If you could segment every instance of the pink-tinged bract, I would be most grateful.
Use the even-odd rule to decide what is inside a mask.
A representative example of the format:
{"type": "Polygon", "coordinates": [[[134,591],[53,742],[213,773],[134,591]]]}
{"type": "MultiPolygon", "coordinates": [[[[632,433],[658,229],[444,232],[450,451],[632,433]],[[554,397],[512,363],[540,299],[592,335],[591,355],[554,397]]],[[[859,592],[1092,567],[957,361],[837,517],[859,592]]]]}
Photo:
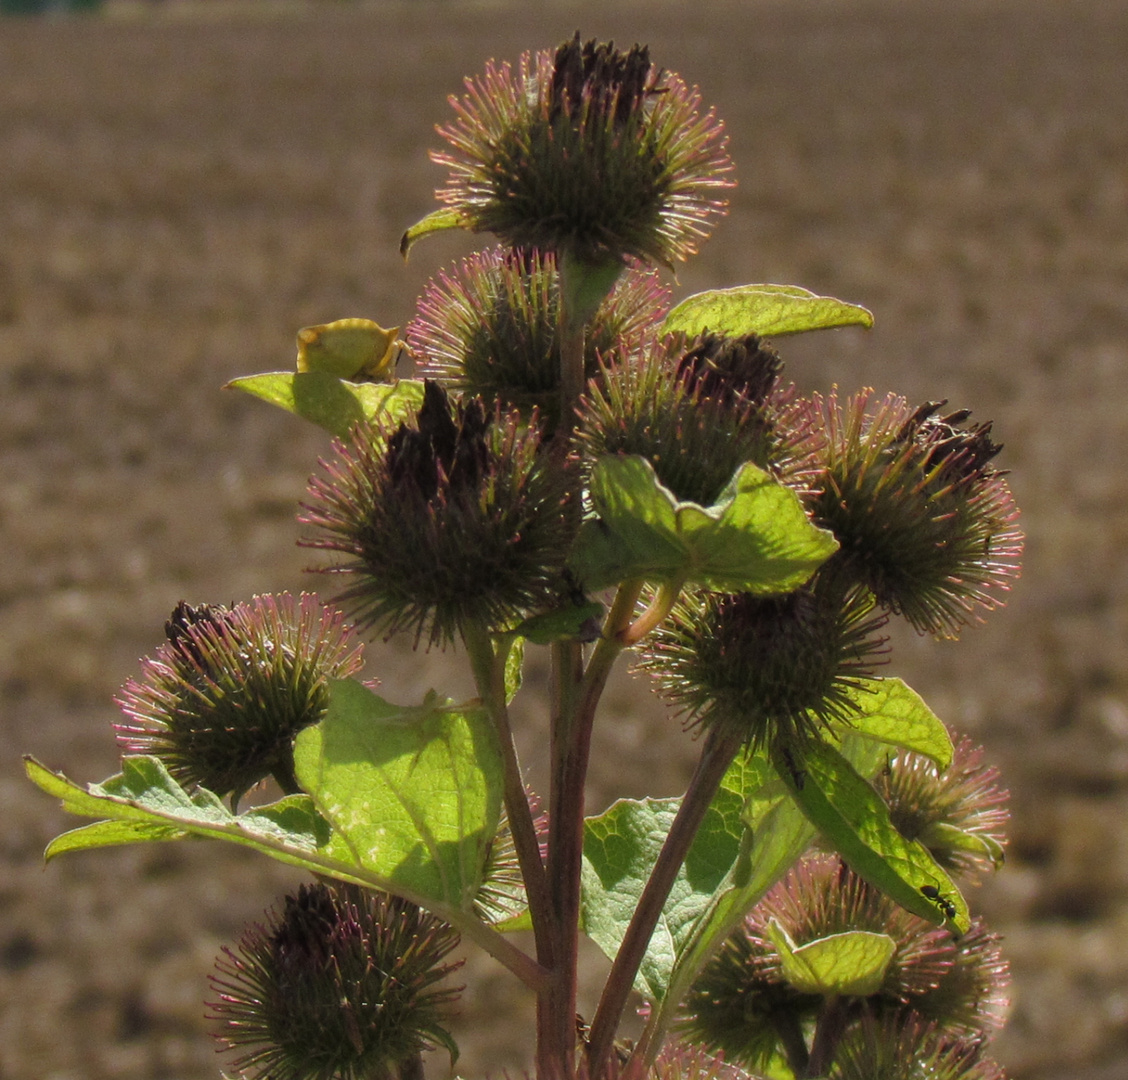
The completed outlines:
{"type": "Polygon", "coordinates": [[[893,822],[905,838],[921,842],[944,869],[969,876],[997,869],[1002,861],[1006,840],[1004,829],[1010,815],[1006,805],[1009,793],[1001,784],[998,768],[985,763],[983,749],[964,736],[956,741],[953,761],[943,773],[925,756],[899,751],[875,779],[875,786],[888,804],[893,822]]]}
{"type": "Polygon", "coordinates": [[[825,400],[816,397],[812,405],[827,431],[825,470],[811,505],[817,523],[831,530],[842,547],[831,561],[839,571],[870,589],[882,607],[905,618],[919,631],[952,638],[979,611],[995,608],[1017,572],[1023,537],[1016,525],[1017,509],[1003,474],[990,463],[1001,448],[991,440],[991,424],[969,425],[967,410],[938,416],[942,403],[930,403],[915,409],[895,394],[873,403],[866,392],[839,403],[836,393],[825,400]]]}
{"type": "MultiPolygon", "coordinates": [[[[442,381],[448,390],[480,396],[489,403],[520,409],[525,416],[535,406],[551,424],[559,407],[560,340],[559,335],[560,291],[556,257],[550,252],[495,248],[471,256],[429,282],[405,334],[421,375],[442,381]]],[[[585,336],[585,376],[597,376],[600,356],[609,357],[642,340],[653,338],[668,307],[669,291],[658,283],[656,271],[628,266],[589,322],[585,336]]]]}
{"type": "Polygon", "coordinates": [[[465,96],[450,99],[457,119],[438,130],[451,148],[432,157],[451,171],[437,197],[472,230],[493,232],[509,246],[553,251],[593,265],[630,257],[669,266],[694,252],[726,205],[719,195],[729,185],[730,164],[720,124],[712,112],[702,114],[698,91],[651,65],[647,48],[636,46],[626,52],[593,41],[581,44],[578,35],[555,51],[524,55],[517,66],[489,63],[482,78],[467,81],[465,96]]]}
{"type": "Polygon", "coordinates": [[[119,701],[126,719],[116,725],[119,743],[126,754],[151,754],[160,758],[175,779],[190,786],[199,785],[236,803],[249,788],[272,775],[287,792],[298,791],[292,764],[292,742],[298,731],[321,720],[328,705],[328,680],[356,675],[362,664],[362,648],[339,611],[322,606],[314,595],[259,596],[233,607],[179,605],[166,625],[167,641],[142,662],[142,675],[124,685],[119,701]]]}
{"type": "Polygon", "coordinates": [[[445,1025],[459,988],[438,985],[461,964],[444,962],[460,938],[451,927],[403,900],[345,885],[307,884],[285,900],[282,913],[270,913],[266,924],[251,926],[236,949],[224,949],[210,982],[216,998],[209,1003],[211,1018],[221,1024],[217,1037],[239,1055],[232,1064],[247,1080],[371,1080],[375,1077],[393,1078],[422,1051],[442,1046],[456,1058],[456,1047],[445,1025]]]}

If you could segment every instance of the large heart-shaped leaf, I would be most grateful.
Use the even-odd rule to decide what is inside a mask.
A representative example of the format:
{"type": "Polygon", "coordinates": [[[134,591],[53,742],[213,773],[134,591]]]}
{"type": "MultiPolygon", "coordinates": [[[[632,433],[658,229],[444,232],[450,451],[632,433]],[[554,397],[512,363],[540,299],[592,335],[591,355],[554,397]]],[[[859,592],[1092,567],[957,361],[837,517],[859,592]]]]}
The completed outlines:
{"type": "Polygon", "coordinates": [[[294,748],[295,772],[302,787],[359,864],[378,870],[384,877],[415,892],[468,909],[481,885],[486,857],[500,820],[503,781],[501,755],[485,708],[455,707],[431,701],[415,708],[392,705],[352,679],[332,681],[330,703],[323,721],[300,732],[294,748]]]}

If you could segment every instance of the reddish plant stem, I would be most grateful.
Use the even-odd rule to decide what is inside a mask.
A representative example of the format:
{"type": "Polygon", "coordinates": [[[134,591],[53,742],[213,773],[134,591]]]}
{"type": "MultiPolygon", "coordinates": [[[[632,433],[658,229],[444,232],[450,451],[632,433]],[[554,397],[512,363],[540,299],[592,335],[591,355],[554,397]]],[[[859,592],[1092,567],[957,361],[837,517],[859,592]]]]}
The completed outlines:
{"type": "Polygon", "coordinates": [[[538,963],[547,969],[552,967],[551,951],[553,938],[550,926],[551,917],[545,872],[540,853],[540,844],[528,799],[510,725],[505,688],[505,656],[495,652],[487,631],[480,627],[465,627],[463,635],[479,693],[488,709],[496,731],[503,761],[504,801],[532,920],[538,963]]]}
{"type": "Polygon", "coordinates": [[[577,707],[578,693],[583,676],[582,646],[577,642],[559,642],[552,646],[554,711],[551,724],[551,779],[547,873],[548,901],[552,915],[552,977],[547,993],[538,998],[538,1067],[540,1080],[569,1080],[574,1075],[575,1029],[579,910],[579,887],[582,858],[584,795],[591,727],[580,720],[577,707]]]}
{"type": "Polygon", "coordinates": [[[550,1038],[558,1048],[549,1055],[537,1056],[542,1070],[563,1069],[565,1077],[574,1075],[577,956],[584,826],[584,790],[590,754],[591,736],[597,705],[615,661],[623,649],[622,636],[631,619],[642,583],[632,582],[620,586],[600,640],[585,671],[579,646],[571,642],[554,646],[554,697],[559,709],[553,720],[553,759],[557,764],[552,783],[553,798],[550,810],[548,889],[554,917],[554,989],[539,1002],[538,1044],[542,1036],[550,1038]]]}
{"type": "MultiPolygon", "coordinates": [[[[549,832],[546,877],[552,941],[549,949],[551,973],[548,989],[537,997],[537,1067],[540,1080],[571,1080],[575,1073],[576,1030],[575,1026],[581,877],[584,828],[584,795],[595,709],[611,664],[604,658],[611,649],[611,660],[623,646],[617,639],[609,647],[595,650],[600,659],[594,678],[585,679],[582,643],[569,640],[552,645],[552,704],[550,752],[549,832]]],[[[560,413],[551,451],[559,468],[566,468],[577,421],[576,410],[584,389],[584,343],[586,326],[623,268],[618,260],[590,266],[567,252],[558,252],[560,301],[558,327],[560,350],[560,413]]],[[[581,517],[581,486],[577,475],[571,506],[577,528],[581,517]]]]}
{"type": "Polygon", "coordinates": [[[797,1077],[812,1078],[824,1076],[831,1066],[849,1018],[849,1014],[845,1003],[841,997],[831,997],[824,1001],[817,1020],[808,1062],[804,1071],[795,1073],[797,1077]]]}

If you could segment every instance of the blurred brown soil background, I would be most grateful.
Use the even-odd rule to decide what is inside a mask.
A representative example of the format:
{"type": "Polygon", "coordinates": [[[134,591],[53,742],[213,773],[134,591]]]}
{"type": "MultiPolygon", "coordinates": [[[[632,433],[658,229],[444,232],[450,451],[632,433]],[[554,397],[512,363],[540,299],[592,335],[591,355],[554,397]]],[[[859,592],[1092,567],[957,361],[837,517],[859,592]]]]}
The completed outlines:
{"type": "MultiPolygon", "coordinates": [[[[445,236],[420,246],[406,268],[395,251],[401,230],[428,211],[442,172],[425,157],[463,75],[573,33],[649,42],[655,59],[698,85],[726,122],[740,183],[717,234],[680,275],[678,294],[747,281],[791,282],[871,306],[878,326],[780,342],[791,376],[806,390],[872,385],[993,417],[1028,531],[1027,567],[1008,607],[952,644],[899,635],[892,663],[950,724],[986,743],[1014,792],[1011,855],[1004,872],[970,899],[1005,935],[1015,978],[1013,1019],[996,1047],[1014,1078],[1096,1080],[1128,1077],[1128,497],[1128,4],[1121,0],[755,0],[743,3],[254,5],[207,3],[108,8],[102,19],[0,22],[0,723],[0,1080],[202,1080],[220,1071],[201,1007],[215,952],[298,880],[293,872],[245,852],[187,843],[69,857],[43,870],[40,853],[50,837],[71,824],[21,778],[23,751],[86,781],[115,772],[113,694],[160,639],[162,622],[178,600],[225,602],[263,591],[315,589],[293,514],[326,437],[265,405],[220,389],[234,375],[291,367],[298,327],[354,314],[402,325],[426,277],[476,246],[471,238],[445,236]]],[[[626,674],[610,690],[590,801],[593,811],[617,795],[671,794],[684,784],[693,746],[626,674]]],[[[521,1069],[526,1005],[506,974],[478,957],[462,1010],[463,1076],[521,1069]]],[[[428,687],[466,692],[461,658],[375,647],[369,668],[393,699],[414,700],[428,687]]],[[[542,762],[543,731],[532,707],[521,749],[535,771],[542,762]]]]}

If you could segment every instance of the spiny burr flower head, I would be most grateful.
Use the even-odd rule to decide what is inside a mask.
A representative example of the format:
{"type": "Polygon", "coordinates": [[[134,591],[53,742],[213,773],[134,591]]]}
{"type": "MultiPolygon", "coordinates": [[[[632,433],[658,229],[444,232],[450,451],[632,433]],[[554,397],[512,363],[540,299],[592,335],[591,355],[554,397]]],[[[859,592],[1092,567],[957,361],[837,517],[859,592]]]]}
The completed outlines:
{"type": "Polygon", "coordinates": [[[473,230],[494,232],[508,246],[550,250],[588,264],[603,265],[631,257],[668,266],[694,252],[725,205],[718,195],[729,183],[730,163],[719,123],[712,113],[701,115],[699,93],[651,64],[647,48],[636,45],[627,52],[593,41],[582,43],[578,34],[555,51],[523,55],[516,74],[509,64],[489,64],[482,79],[467,81],[467,95],[452,102],[458,119],[439,130],[452,149],[432,156],[450,169],[449,180],[437,196],[473,230]]]}
{"type": "Polygon", "coordinates": [[[818,995],[801,992],[782,979],[777,958],[767,940],[739,931],[725,942],[699,975],[686,998],[676,1032],[688,1042],[724,1056],[725,1060],[755,1072],[766,1071],[779,1050],[779,1030],[782,1021],[801,1027],[815,1018],[822,1000],[818,995]]]}
{"type": "Polygon", "coordinates": [[[911,996],[904,1003],[886,1002],[878,1003],[874,1015],[894,1015],[903,1021],[917,1019],[932,1024],[951,1036],[982,1039],[999,1030],[1004,1024],[1009,1009],[1010,967],[1003,958],[999,936],[989,931],[978,916],[972,922],[968,932],[948,943],[952,951],[951,964],[935,985],[911,996]]]}
{"type": "Polygon", "coordinates": [[[894,941],[894,950],[879,989],[865,997],[842,998],[852,1024],[864,1018],[895,1018],[900,1025],[928,1024],[947,1038],[981,1038],[1000,1027],[1006,1005],[1007,971],[998,951],[998,941],[976,919],[969,933],[959,940],[905,911],[862,880],[833,856],[812,856],[800,863],[753,909],[738,932],[728,939],[702,972],[688,996],[681,1025],[686,1037],[750,1068],[763,1068],[777,1048],[778,1022],[784,1015],[800,1026],[814,1018],[823,1000],[819,995],[802,992],[789,983],[768,927],[775,923],[799,946],[852,930],[886,935],[894,941]]]}
{"type": "Polygon", "coordinates": [[[142,662],[141,678],[128,681],[118,699],[127,720],[116,725],[119,742],[126,754],[152,754],[162,760],[174,778],[183,784],[200,785],[221,796],[231,795],[233,806],[248,789],[272,774],[289,793],[298,790],[293,774],[292,743],[298,731],[321,720],[328,705],[328,679],[352,677],[362,666],[362,649],[338,611],[322,607],[315,596],[303,593],[296,604],[291,594],[258,597],[233,607],[180,603],[165,626],[167,641],[142,662]]]}
{"type": "Polygon", "coordinates": [[[803,860],[776,885],[746,919],[744,932],[755,940],[765,942],[772,955],[776,954],[768,933],[768,925],[775,919],[797,945],[853,930],[886,934],[894,940],[896,947],[875,1000],[902,1003],[937,986],[952,966],[954,950],[951,934],[905,911],[846,867],[837,857],[817,855],[803,860]]]}
{"type": "Polygon", "coordinates": [[[800,488],[807,477],[815,451],[813,430],[794,400],[793,388],[778,386],[782,365],[777,352],[755,335],[731,339],[708,335],[687,341],[676,335],[627,357],[614,357],[590,386],[581,407],[581,437],[593,457],[611,454],[638,454],[650,460],[660,480],[678,499],[708,506],[715,502],[740,466],[750,461],[800,488]]]}
{"type": "MultiPolygon", "coordinates": [[[[559,337],[560,289],[555,255],[526,249],[495,249],[469,256],[452,273],[443,273],[429,283],[405,335],[423,375],[438,379],[452,390],[480,395],[488,402],[521,409],[526,414],[534,406],[551,419],[559,406],[560,341],[559,337]]],[[[658,283],[656,272],[629,268],[600,306],[585,333],[585,373],[589,378],[598,372],[598,356],[610,356],[629,342],[652,336],[668,305],[669,291],[658,283]]]]}
{"type": "Polygon", "coordinates": [[[666,1042],[650,1069],[648,1080],[749,1080],[748,1074],[738,1066],[727,1062],[722,1058],[697,1046],[693,1046],[671,1040],[666,1042]]]}
{"type": "Polygon", "coordinates": [[[998,1064],[983,1055],[983,1043],[976,1039],[951,1038],[928,1023],[866,1020],[850,1031],[838,1046],[827,1080],[1005,1080],[1005,1074],[998,1064]]]}
{"type": "Polygon", "coordinates": [[[889,807],[891,819],[900,833],[908,839],[921,842],[944,869],[969,876],[998,868],[1002,861],[1006,840],[1004,828],[1009,817],[1007,806],[1008,792],[1001,784],[998,769],[984,763],[984,751],[965,736],[956,743],[952,763],[942,774],[931,760],[921,755],[900,751],[875,779],[875,785],[889,807]]]}
{"type": "Polygon", "coordinates": [[[855,711],[851,695],[868,679],[885,652],[885,639],[877,635],[885,616],[874,617],[868,598],[856,591],[844,597],[820,588],[817,580],[789,594],[774,596],[705,593],[693,595],[675,607],[671,618],[655,632],[641,665],[657,678],[661,692],[685,713],[689,724],[725,724],[743,733],[748,744],[801,754],[807,742],[820,736],[832,721],[848,721],[855,711]]]}
{"type": "Polygon", "coordinates": [[[319,529],[304,545],[343,554],[348,560],[327,570],[354,579],[337,598],[353,611],[360,625],[394,633],[404,629],[435,644],[453,642],[461,627],[471,623],[497,630],[555,601],[573,531],[567,508],[569,469],[545,453],[534,421],[525,426],[518,415],[489,412],[478,397],[452,403],[439,384],[426,380],[423,402],[415,419],[389,433],[374,425],[357,425],[349,442],[335,444],[336,456],[311,483],[302,521],[319,529]]]}
{"type": "Polygon", "coordinates": [[[968,411],[938,415],[943,403],[927,403],[915,410],[893,394],[874,406],[865,392],[840,406],[836,396],[814,402],[828,433],[825,474],[811,506],[817,522],[833,531],[841,546],[832,560],[843,572],[869,587],[883,608],[904,616],[918,631],[953,637],[977,609],[993,609],[1017,570],[1023,539],[1015,524],[1017,512],[1008,484],[990,462],[1002,448],[991,440],[991,424],[968,425],[968,411]]]}
{"type": "Polygon", "coordinates": [[[441,1046],[457,1057],[453,1040],[444,1025],[459,989],[437,985],[461,964],[443,962],[460,941],[455,930],[406,901],[351,886],[303,885],[295,896],[287,896],[281,915],[272,912],[267,924],[251,927],[235,950],[225,948],[210,982],[217,999],[209,1003],[212,1019],[221,1022],[220,1041],[240,1055],[233,1063],[242,1076],[258,1080],[396,1080],[401,1066],[423,1051],[441,1046]]]}

